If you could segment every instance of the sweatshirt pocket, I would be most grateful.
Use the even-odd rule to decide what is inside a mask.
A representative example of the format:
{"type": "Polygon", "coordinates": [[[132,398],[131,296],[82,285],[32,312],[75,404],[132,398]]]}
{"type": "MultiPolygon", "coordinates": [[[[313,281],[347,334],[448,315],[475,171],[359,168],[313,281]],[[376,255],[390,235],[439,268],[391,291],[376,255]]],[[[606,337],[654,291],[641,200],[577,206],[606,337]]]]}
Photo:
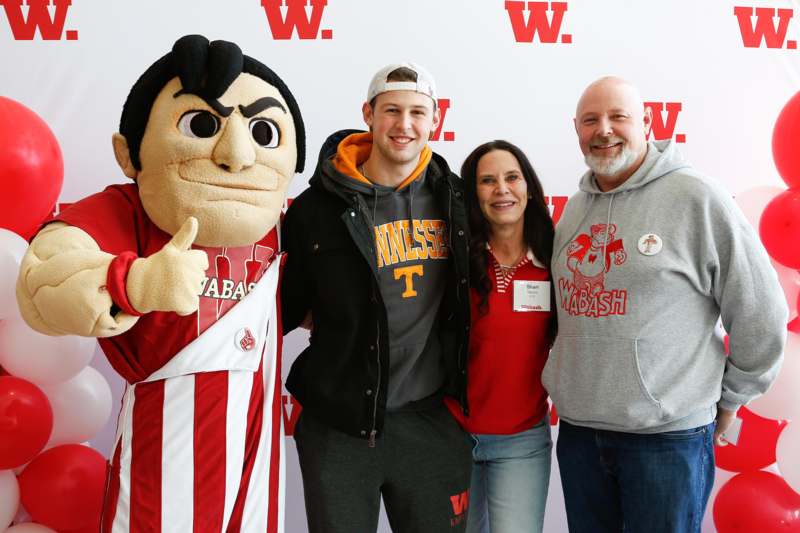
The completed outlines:
{"type": "Polygon", "coordinates": [[[624,430],[637,430],[662,425],[665,415],[658,400],[648,390],[642,377],[639,361],[638,347],[635,339],[614,337],[572,336],[559,335],[541,378],[560,415],[573,422],[595,424],[609,429],[624,430]]]}

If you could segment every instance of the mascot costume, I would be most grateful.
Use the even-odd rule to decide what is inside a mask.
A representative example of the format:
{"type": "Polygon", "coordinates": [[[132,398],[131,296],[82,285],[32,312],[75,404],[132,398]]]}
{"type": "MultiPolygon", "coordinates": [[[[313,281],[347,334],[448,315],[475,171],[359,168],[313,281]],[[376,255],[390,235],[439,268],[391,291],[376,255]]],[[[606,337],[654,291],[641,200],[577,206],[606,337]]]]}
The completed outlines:
{"type": "Polygon", "coordinates": [[[113,148],[119,167],[134,184],[114,185],[69,207],[42,227],[24,258],[17,286],[17,299],[27,324],[48,336],[71,334],[96,337],[112,366],[126,381],[103,513],[102,532],[280,532],[283,528],[283,485],[280,365],[281,328],[276,301],[281,262],[276,228],[290,180],[304,165],[305,131],[293,94],[271,69],[244,54],[234,43],[184,36],[134,84],[123,109],[119,133],[113,136],[113,148]]]}

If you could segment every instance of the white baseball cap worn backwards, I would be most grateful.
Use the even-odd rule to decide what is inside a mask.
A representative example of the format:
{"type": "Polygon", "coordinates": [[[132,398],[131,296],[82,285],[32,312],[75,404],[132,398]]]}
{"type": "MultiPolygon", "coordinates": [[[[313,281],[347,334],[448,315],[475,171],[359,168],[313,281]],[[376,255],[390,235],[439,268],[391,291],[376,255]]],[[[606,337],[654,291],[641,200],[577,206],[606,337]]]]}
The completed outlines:
{"type": "Polygon", "coordinates": [[[433,99],[435,104],[438,100],[435,83],[431,74],[425,69],[419,65],[409,62],[404,62],[400,63],[396,63],[385,66],[374,75],[369,85],[367,96],[367,101],[369,102],[378,95],[390,91],[395,91],[404,90],[417,92],[428,96],[433,99]],[[395,70],[403,67],[413,71],[417,74],[417,81],[387,81],[388,75],[395,70]]]}

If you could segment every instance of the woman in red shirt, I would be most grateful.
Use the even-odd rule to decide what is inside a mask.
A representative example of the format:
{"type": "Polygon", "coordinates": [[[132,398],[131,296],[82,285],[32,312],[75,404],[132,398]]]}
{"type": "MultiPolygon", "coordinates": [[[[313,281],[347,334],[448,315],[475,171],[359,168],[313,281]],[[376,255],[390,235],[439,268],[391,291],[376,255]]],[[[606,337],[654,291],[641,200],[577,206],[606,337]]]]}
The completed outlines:
{"type": "Polygon", "coordinates": [[[470,268],[472,319],[470,346],[468,398],[469,416],[464,416],[457,403],[448,399],[449,410],[474,440],[472,478],[467,531],[499,533],[541,532],[549,480],[552,447],[548,416],[547,394],[541,383],[541,376],[555,331],[555,319],[549,269],[553,243],[553,225],[540,183],[528,159],[519,148],[507,142],[498,140],[478,146],[466,159],[461,170],[466,192],[471,233],[470,268]]]}

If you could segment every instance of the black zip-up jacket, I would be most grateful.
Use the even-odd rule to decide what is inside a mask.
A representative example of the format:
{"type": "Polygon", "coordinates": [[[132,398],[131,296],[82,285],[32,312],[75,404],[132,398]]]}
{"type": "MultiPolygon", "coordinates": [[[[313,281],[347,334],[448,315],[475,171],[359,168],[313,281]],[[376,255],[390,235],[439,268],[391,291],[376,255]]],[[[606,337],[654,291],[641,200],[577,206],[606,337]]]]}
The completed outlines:
{"type": "MultiPolygon", "coordinates": [[[[359,196],[330,185],[328,176],[337,171],[331,160],[341,140],[357,130],[344,130],[329,136],[321,150],[317,166],[307,189],[292,202],[282,226],[282,248],[287,254],[281,285],[282,318],[284,334],[298,327],[310,309],[314,320],[309,346],[294,361],[286,383],[287,388],[310,414],[334,428],[356,437],[371,439],[382,432],[388,383],[389,345],[387,315],[378,284],[374,232],[359,196]]],[[[468,231],[462,183],[440,156],[434,154],[426,170],[439,206],[446,215],[450,250],[450,268],[438,320],[443,362],[446,374],[445,393],[458,399],[466,413],[467,356],[469,332],[468,231]]]]}

